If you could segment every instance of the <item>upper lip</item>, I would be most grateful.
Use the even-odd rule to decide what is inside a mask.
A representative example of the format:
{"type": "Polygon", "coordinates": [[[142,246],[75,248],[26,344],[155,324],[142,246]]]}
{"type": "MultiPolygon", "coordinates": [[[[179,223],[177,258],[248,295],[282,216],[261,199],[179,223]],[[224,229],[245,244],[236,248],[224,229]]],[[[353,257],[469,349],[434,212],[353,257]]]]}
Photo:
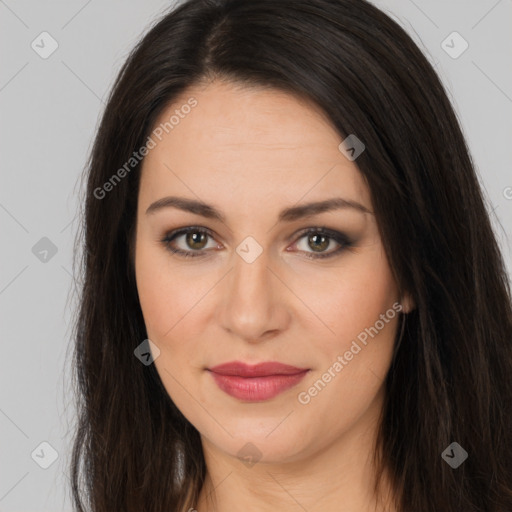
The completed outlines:
{"type": "Polygon", "coordinates": [[[229,362],[212,367],[207,369],[218,374],[230,376],[253,377],[258,377],[276,375],[291,375],[301,373],[307,371],[309,368],[301,368],[277,362],[265,362],[254,365],[251,365],[239,361],[229,362]]]}

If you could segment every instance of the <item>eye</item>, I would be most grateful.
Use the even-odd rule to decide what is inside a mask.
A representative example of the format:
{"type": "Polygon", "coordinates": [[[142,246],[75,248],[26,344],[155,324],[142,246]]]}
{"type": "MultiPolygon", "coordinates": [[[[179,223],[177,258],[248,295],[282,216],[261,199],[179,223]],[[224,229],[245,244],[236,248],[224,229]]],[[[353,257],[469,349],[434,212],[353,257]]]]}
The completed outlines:
{"type": "MultiPolygon", "coordinates": [[[[186,257],[191,257],[204,256],[205,251],[203,249],[207,248],[208,237],[212,237],[211,232],[207,229],[194,226],[190,226],[170,233],[161,241],[171,253],[186,257]],[[176,241],[180,240],[182,238],[182,247],[176,247],[176,241]]],[[[214,248],[219,246],[214,244],[214,248]]]]}
{"type": "Polygon", "coordinates": [[[352,242],[345,234],[324,228],[319,227],[317,228],[310,228],[305,232],[303,232],[299,240],[306,240],[303,244],[297,241],[294,245],[304,252],[305,256],[312,259],[327,258],[332,257],[340,253],[348,247],[352,246],[352,242]],[[339,248],[329,251],[325,251],[331,246],[338,244],[339,248]],[[308,249],[312,249],[312,252],[308,252],[308,249]]]}

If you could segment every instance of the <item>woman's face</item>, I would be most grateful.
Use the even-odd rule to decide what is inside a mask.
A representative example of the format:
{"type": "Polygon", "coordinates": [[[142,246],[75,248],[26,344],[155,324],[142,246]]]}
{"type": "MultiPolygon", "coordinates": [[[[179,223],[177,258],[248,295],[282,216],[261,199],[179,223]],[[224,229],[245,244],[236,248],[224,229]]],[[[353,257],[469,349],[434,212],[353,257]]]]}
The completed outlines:
{"type": "Polygon", "coordinates": [[[318,109],[278,90],[244,89],[216,81],[206,87],[190,89],[159,117],[143,164],[138,203],[135,259],[137,286],[148,337],[158,349],[155,365],[164,385],[175,404],[200,433],[207,448],[242,458],[252,455],[255,461],[296,461],[311,456],[370,425],[382,407],[383,381],[390,365],[397,326],[401,301],[381,242],[368,189],[354,161],[350,161],[339,149],[342,139],[318,109]],[[283,366],[263,367],[259,378],[250,373],[252,364],[275,362],[298,368],[285,376],[283,366]],[[236,367],[216,373],[210,369],[230,361],[248,364],[245,372],[236,367]],[[327,201],[338,201],[329,208],[309,206],[327,201]],[[164,201],[167,197],[179,198],[179,202],[164,201]],[[193,227],[188,235],[181,230],[193,227]]]}

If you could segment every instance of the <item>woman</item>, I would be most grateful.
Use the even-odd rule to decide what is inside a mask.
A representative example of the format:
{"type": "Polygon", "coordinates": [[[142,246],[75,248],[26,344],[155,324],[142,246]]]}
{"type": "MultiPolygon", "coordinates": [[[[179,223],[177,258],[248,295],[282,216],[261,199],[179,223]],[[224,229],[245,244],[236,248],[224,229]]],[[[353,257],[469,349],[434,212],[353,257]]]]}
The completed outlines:
{"type": "Polygon", "coordinates": [[[72,463],[72,482],[76,511],[159,511],[290,510],[420,512],[503,512],[512,510],[512,345],[512,307],[506,273],[463,135],[437,75],[408,35],[391,19],[363,0],[188,0],[164,17],[140,42],[123,67],[108,102],[90,157],[84,217],[84,284],[76,327],[75,360],[80,412],[72,463]]]}

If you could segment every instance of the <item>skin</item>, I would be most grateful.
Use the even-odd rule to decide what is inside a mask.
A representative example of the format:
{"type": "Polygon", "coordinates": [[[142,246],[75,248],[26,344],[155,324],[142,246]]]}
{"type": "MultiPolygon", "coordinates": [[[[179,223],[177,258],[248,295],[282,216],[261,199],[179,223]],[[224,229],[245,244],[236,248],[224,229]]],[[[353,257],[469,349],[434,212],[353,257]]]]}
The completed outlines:
{"type": "MultiPolygon", "coordinates": [[[[161,350],[154,364],[170,397],[201,435],[208,476],[195,509],[199,512],[228,510],[354,512],[374,510],[372,448],[384,396],[383,381],[390,365],[399,315],[394,316],[308,404],[299,403],[298,394],[308,390],[350,348],[353,341],[398,302],[406,313],[411,307],[410,297],[400,297],[379,236],[375,215],[348,207],[288,222],[278,222],[278,213],[284,208],[337,197],[355,201],[373,212],[369,190],[355,162],[350,161],[337,149],[342,139],[317,106],[278,90],[250,88],[219,81],[189,89],[163,112],[156,125],[165,121],[192,96],[199,103],[148,153],[143,162],[137,214],[135,262],[138,292],[149,339],[161,350]],[[249,363],[276,361],[311,370],[298,385],[267,401],[248,402],[235,399],[219,389],[206,368],[235,359],[249,363]],[[151,203],[169,195],[202,200],[224,213],[225,223],[171,207],[146,214],[151,203]],[[332,253],[341,246],[344,250],[326,259],[309,259],[305,254],[319,254],[302,229],[324,227],[346,234],[354,243],[346,248],[329,237],[318,252],[332,253]],[[190,259],[170,252],[161,240],[171,231],[189,226],[209,228],[213,236],[198,244],[182,235],[173,241],[175,247],[204,254],[190,259]],[[235,251],[248,235],[255,239],[263,252],[250,264],[235,251]],[[258,448],[261,458],[251,467],[236,455],[249,442],[258,448]]],[[[375,510],[395,511],[389,502],[375,510]]]]}

